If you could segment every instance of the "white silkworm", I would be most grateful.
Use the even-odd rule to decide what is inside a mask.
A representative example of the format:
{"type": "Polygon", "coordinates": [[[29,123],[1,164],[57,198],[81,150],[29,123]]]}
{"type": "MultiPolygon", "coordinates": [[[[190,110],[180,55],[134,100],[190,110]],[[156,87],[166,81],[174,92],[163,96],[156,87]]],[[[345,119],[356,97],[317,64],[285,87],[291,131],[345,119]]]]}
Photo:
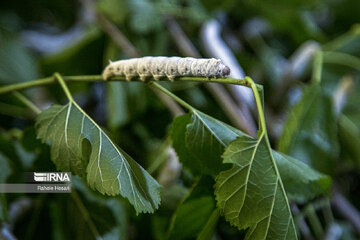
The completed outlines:
{"type": "Polygon", "coordinates": [[[139,77],[143,81],[152,76],[156,81],[163,77],[167,77],[169,80],[173,81],[175,77],[186,76],[213,77],[224,77],[230,74],[230,69],[218,59],[210,58],[212,59],[199,59],[188,57],[184,58],[178,57],[145,57],[141,58],[136,58],[124,60],[120,60],[115,62],[110,62],[108,66],[104,70],[102,74],[104,81],[114,76],[125,76],[128,81],[135,77],[139,77]]]}

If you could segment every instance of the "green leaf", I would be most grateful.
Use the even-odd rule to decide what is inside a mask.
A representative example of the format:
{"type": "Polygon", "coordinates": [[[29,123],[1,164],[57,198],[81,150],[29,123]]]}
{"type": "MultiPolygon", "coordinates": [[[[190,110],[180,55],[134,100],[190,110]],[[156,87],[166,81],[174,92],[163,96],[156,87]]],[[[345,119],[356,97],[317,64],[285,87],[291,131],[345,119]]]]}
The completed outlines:
{"type": "Polygon", "coordinates": [[[245,229],[250,228],[245,239],[297,239],[294,223],[285,191],[273,157],[269,142],[266,134],[262,134],[258,139],[250,139],[247,137],[240,137],[228,145],[223,155],[224,163],[232,163],[233,167],[229,170],[221,172],[216,178],[215,191],[216,198],[218,205],[225,217],[232,225],[236,226],[240,229],[245,229]]]}
{"type": "Polygon", "coordinates": [[[0,37],[0,83],[6,83],[23,82],[38,78],[39,74],[38,68],[35,57],[31,53],[29,50],[24,47],[22,43],[18,39],[3,31],[0,37]]]}
{"type": "Polygon", "coordinates": [[[122,199],[116,198],[110,198],[102,195],[90,189],[82,179],[76,176],[72,176],[72,184],[75,189],[80,193],[86,208],[89,209],[89,213],[91,218],[98,221],[101,223],[108,221],[107,226],[112,227],[112,230],[107,233],[108,234],[102,236],[103,239],[126,239],[127,235],[126,229],[128,224],[127,221],[127,210],[125,205],[122,199]],[[106,215],[105,212],[109,212],[110,210],[112,217],[106,215]],[[95,207],[100,211],[90,210],[95,207]]]}
{"type": "MultiPolygon", "coordinates": [[[[11,172],[11,168],[9,164],[9,161],[7,157],[1,153],[0,154],[0,164],[1,168],[0,175],[0,183],[5,183],[7,178],[10,176],[11,172]]],[[[0,193],[0,221],[3,221],[8,219],[7,203],[6,199],[5,194],[0,193]]]]}
{"type": "Polygon", "coordinates": [[[153,3],[148,0],[134,0],[130,1],[127,1],[128,6],[131,10],[130,27],[136,32],[142,34],[148,33],[152,31],[158,30],[160,29],[162,25],[158,9],[155,8],[153,3]]]}
{"type": "Polygon", "coordinates": [[[201,162],[197,161],[197,159],[193,157],[190,151],[187,147],[186,140],[186,126],[190,123],[191,119],[191,113],[183,115],[174,118],[173,121],[171,129],[171,133],[170,133],[172,141],[172,145],[176,151],[177,154],[184,167],[188,168],[193,171],[192,172],[196,174],[200,174],[201,172],[201,162]]]}
{"type": "Polygon", "coordinates": [[[278,147],[279,151],[290,155],[304,162],[315,169],[325,173],[332,173],[334,169],[334,165],[339,153],[339,149],[337,137],[337,127],[331,99],[325,95],[319,84],[314,84],[306,89],[301,100],[296,104],[290,112],[287,120],[284,126],[284,130],[280,138],[278,147]]]}
{"type": "Polygon", "coordinates": [[[244,135],[242,132],[219,121],[199,111],[194,110],[192,116],[191,123],[187,125],[186,138],[186,143],[188,148],[192,153],[195,158],[202,164],[203,171],[206,173],[214,176],[220,171],[225,169],[223,164],[221,162],[221,156],[224,150],[224,146],[228,144],[235,138],[240,135],[244,135]]]}
{"type": "Polygon", "coordinates": [[[98,1],[97,4],[98,9],[111,19],[114,22],[118,24],[123,22],[126,18],[126,16],[128,12],[128,8],[126,8],[125,3],[124,1],[112,0],[100,0],[102,1],[98,1]]]}
{"type": "Polygon", "coordinates": [[[224,147],[237,137],[246,135],[244,133],[197,110],[193,110],[191,114],[190,113],[186,115],[178,117],[173,121],[172,132],[173,145],[180,159],[185,166],[197,172],[214,176],[221,171],[225,169],[225,167],[222,163],[221,156],[224,150],[224,147]]]}
{"type": "MultiPolygon", "coordinates": [[[[255,141],[252,137],[246,135],[242,132],[203,113],[196,111],[196,115],[191,113],[177,117],[173,121],[171,133],[171,137],[173,142],[173,146],[183,165],[187,168],[191,169],[193,173],[198,174],[214,173],[215,172],[207,169],[211,161],[217,170],[215,173],[217,173],[226,166],[224,165],[217,165],[222,161],[221,156],[223,152],[215,150],[220,149],[224,152],[224,148],[228,146],[230,142],[234,140],[238,137],[243,137],[249,141],[255,141]]],[[[290,157],[284,154],[273,151],[273,154],[285,187],[291,199],[300,202],[311,199],[316,196],[328,193],[331,184],[331,180],[328,176],[318,172],[296,159],[290,157]]]]}
{"type": "Polygon", "coordinates": [[[220,212],[219,209],[216,208],[211,215],[205,226],[198,236],[197,239],[198,240],[208,240],[212,239],[216,225],[220,216],[220,212]]]}
{"type": "Polygon", "coordinates": [[[128,199],[134,206],[137,212],[153,212],[158,206],[160,202],[160,192],[161,186],[139,165],[128,155],[121,149],[115,145],[98,125],[74,102],[71,102],[66,105],[54,105],[41,113],[38,117],[36,124],[38,136],[44,142],[51,141],[51,159],[56,164],[57,168],[63,171],[70,171],[78,175],[82,176],[86,175],[87,181],[91,188],[95,189],[103,194],[114,195],[120,194],[128,199]]]}
{"type": "Polygon", "coordinates": [[[282,153],[277,152],[273,150],[272,152],[275,160],[287,193],[290,199],[298,202],[302,203],[315,197],[322,194],[328,194],[330,191],[332,181],[330,176],[318,172],[300,161],[282,153]]]}
{"type": "Polygon", "coordinates": [[[62,74],[75,75],[93,74],[97,74],[101,71],[103,51],[103,39],[101,38],[102,34],[100,30],[94,26],[89,28],[82,34],[80,39],[74,39],[73,44],[67,46],[63,49],[52,54],[44,56],[42,60],[42,69],[45,75],[50,75],[56,72],[61,72],[62,74]]]}
{"type": "Polygon", "coordinates": [[[106,97],[107,105],[107,109],[109,126],[113,129],[123,125],[124,124],[129,120],[129,115],[127,111],[128,107],[127,104],[126,93],[126,89],[124,88],[124,84],[121,82],[110,82],[106,85],[107,93],[106,97]]]}
{"type": "Polygon", "coordinates": [[[355,122],[345,115],[342,115],[339,120],[339,136],[341,147],[341,159],[344,160],[349,159],[351,163],[359,168],[360,166],[360,129],[356,126],[355,122]]]}
{"type": "Polygon", "coordinates": [[[191,191],[184,201],[178,208],[173,217],[170,229],[169,235],[169,239],[175,240],[186,239],[191,239],[196,237],[200,233],[207,223],[213,212],[215,208],[215,200],[213,196],[213,187],[214,182],[212,178],[208,177],[202,177],[196,184],[191,191]]]}
{"type": "Polygon", "coordinates": [[[33,165],[34,162],[36,158],[36,153],[28,151],[23,147],[19,141],[14,141],[14,146],[15,150],[25,169],[30,169],[33,165]]]}
{"type": "Polygon", "coordinates": [[[11,173],[11,169],[9,163],[9,161],[7,157],[1,153],[0,154],[0,164],[1,168],[0,175],[0,183],[5,183],[7,178],[9,177],[11,173]]]}

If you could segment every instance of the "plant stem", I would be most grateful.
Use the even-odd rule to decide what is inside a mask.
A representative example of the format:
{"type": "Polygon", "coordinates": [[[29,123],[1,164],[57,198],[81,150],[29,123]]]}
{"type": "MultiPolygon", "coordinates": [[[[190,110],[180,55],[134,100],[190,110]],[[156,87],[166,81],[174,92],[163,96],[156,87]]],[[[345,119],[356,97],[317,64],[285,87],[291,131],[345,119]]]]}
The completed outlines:
{"type": "Polygon", "coordinates": [[[355,69],[359,71],[360,71],[360,58],[344,53],[327,51],[328,52],[323,52],[324,63],[328,63],[339,64],[347,66],[355,69]]]}
{"type": "Polygon", "coordinates": [[[257,107],[259,119],[259,128],[262,134],[267,132],[266,127],[265,118],[263,108],[263,100],[259,93],[258,87],[253,80],[249,77],[245,77],[246,85],[246,86],[250,86],[253,92],[255,99],[255,100],[257,107]]]}
{"type": "Polygon", "coordinates": [[[314,236],[315,234],[316,239],[321,239],[324,234],[324,231],[322,227],[319,219],[312,204],[309,204],[305,209],[306,214],[309,220],[310,226],[311,226],[313,231],[314,231],[314,236]]]}
{"type": "Polygon", "coordinates": [[[331,207],[331,203],[329,198],[328,196],[325,200],[325,205],[323,209],[322,208],[323,213],[326,223],[327,226],[329,226],[334,223],[334,218],[333,213],[331,207]]]}
{"type": "MultiPolygon", "coordinates": [[[[263,107],[262,108],[263,101],[259,93],[259,88],[262,89],[260,85],[255,84],[253,80],[249,77],[240,80],[236,79],[225,79],[226,81],[227,82],[235,84],[240,84],[251,88],[254,94],[255,100],[257,105],[259,117],[259,127],[262,133],[266,133],[266,127],[264,114],[263,107]]],[[[185,108],[192,112],[193,108],[193,107],[163,87],[159,84],[155,82],[151,81],[149,84],[163,92],[172,98],[181,105],[185,108]]]]}
{"type": "Polygon", "coordinates": [[[65,82],[65,81],[59,73],[55,73],[54,75],[59,82],[65,93],[70,102],[74,102],[74,100],[65,82]]]}
{"type": "Polygon", "coordinates": [[[353,41],[357,41],[357,38],[360,34],[360,25],[358,24],[354,24],[349,31],[344,34],[343,34],[327,43],[323,45],[323,49],[329,51],[336,51],[345,47],[345,46],[353,41]]]}
{"type": "MultiPolygon", "coordinates": [[[[33,87],[47,85],[51,84],[56,83],[56,79],[53,77],[46,77],[48,78],[44,78],[31,81],[22,83],[14,84],[6,86],[0,88],[0,94],[2,94],[10,92],[33,87]]],[[[99,75],[84,75],[82,76],[65,76],[62,78],[66,81],[77,82],[88,82],[103,81],[102,77],[99,75]]],[[[121,81],[125,81],[125,77],[124,79],[121,81]]]]}
{"type": "Polygon", "coordinates": [[[315,55],[313,62],[312,83],[313,82],[320,83],[321,81],[322,70],[323,64],[323,55],[322,51],[318,51],[315,55]]]}
{"type": "Polygon", "coordinates": [[[40,79],[22,83],[14,84],[5,86],[0,88],[0,94],[6,93],[23,89],[34,87],[36,86],[47,85],[55,82],[53,78],[54,77],[48,77],[46,78],[40,79]]]}
{"type": "Polygon", "coordinates": [[[193,107],[175,95],[159,84],[155,82],[151,81],[148,84],[153,87],[159,90],[167,95],[173,99],[182,106],[190,111],[194,110],[193,109],[193,107]]]}
{"type": "MultiPolygon", "coordinates": [[[[53,77],[44,78],[35,80],[23,83],[19,83],[6,86],[0,88],[0,94],[2,94],[33,87],[47,85],[51,84],[56,83],[56,79],[53,77]]],[[[244,79],[220,78],[193,77],[179,77],[174,80],[177,81],[181,81],[202,82],[206,82],[223,83],[241,85],[249,87],[246,83],[244,79]]],[[[101,75],[84,75],[80,76],[62,76],[62,79],[66,82],[93,82],[100,81],[105,82],[101,75]]],[[[125,76],[118,76],[110,79],[106,81],[126,81],[125,76]]],[[[140,81],[140,78],[134,78],[133,81],[140,81]]],[[[256,84],[257,88],[261,90],[261,85],[256,84]]],[[[164,78],[160,80],[168,80],[164,78]]]]}
{"type": "Polygon", "coordinates": [[[29,110],[25,107],[22,107],[14,105],[1,102],[0,103],[0,114],[2,115],[6,115],[11,117],[28,119],[32,119],[34,116],[32,112],[28,111],[29,110]]]}
{"type": "Polygon", "coordinates": [[[155,88],[153,88],[154,93],[157,95],[157,96],[169,110],[174,117],[181,115],[185,114],[184,113],[183,109],[181,108],[179,104],[178,104],[170,97],[159,90],[155,88]]]}
{"type": "Polygon", "coordinates": [[[13,95],[19,100],[26,106],[32,110],[33,112],[37,114],[37,115],[41,113],[41,111],[38,107],[22,94],[19,92],[15,91],[14,93],[13,91],[13,95]]]}

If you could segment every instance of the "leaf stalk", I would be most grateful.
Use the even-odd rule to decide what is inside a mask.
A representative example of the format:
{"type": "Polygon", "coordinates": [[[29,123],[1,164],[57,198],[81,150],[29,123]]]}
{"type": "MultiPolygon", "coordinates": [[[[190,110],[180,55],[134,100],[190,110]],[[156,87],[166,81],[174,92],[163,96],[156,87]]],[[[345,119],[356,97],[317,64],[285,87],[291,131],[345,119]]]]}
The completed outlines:
{"type": "Polygon", "coordinates": [[[74,102],[74,100],[71,93],[66,84],[65,81],[59,73],[55,73],[54,76],[59,82],[65,93],[70,102],[74,102]]]}

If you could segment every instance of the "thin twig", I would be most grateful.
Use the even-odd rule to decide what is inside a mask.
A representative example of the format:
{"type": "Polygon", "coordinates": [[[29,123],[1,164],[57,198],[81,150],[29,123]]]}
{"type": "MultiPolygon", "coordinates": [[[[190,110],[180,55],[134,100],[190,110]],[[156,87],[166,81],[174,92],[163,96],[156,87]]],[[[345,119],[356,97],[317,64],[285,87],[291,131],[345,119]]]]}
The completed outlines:
{"type": "Polygon", "coordinates": [[[66,85],[65,81],[62,76],[58,73],[56,73],[55,72],[54,77],[57,79],[61,86],[67,97],[70,102],[74,102],[74,100],[71,93],[70,92],[70,91],[66,85]]]}
{"type": "Polygon", "coordinates": [[[170,98],[166,95],[158,90],[154,88],[153,87],[154,92],[157,96],[165,105],[169,110],[173,116],[177,116],[185,114],[184,113],[183,109],[174,101],[170,101],[168,100],[172,98],[170,98]]]}
{"type": "Polygon", "coordinates": [[[190,111],[194,110],[193,109],[193,107],[177,96],[159,84],[155,82],[151,81],[153,82],[149,82],[148,84],[153,87],[165,94],[173,99],[179,104],[190,111]]]}
{"type": "Polygon", "coordinates": [[[353,56],[349,54],[337,52],[325,51],[327,52],[323,52],[323,58],[324,63],[340,64],[346,66],[353,68],[359,71],[360,71],[360,58],[353,56]]]}
{"type": "MultiPolygon", "coordinates": [[[[57,82],[56,78],[52,76],[47,78],[39,79],[27,82],[8,85],[0,88],[0,94],[10,93],[11,92],[29,88],[46,85],[53,84],[57,82]]],[[[195,77],[177,77],[174,81],[203,82],[210,83],[233,84],[245,86],[249,87],[244,79],[222,78],[217,78],[195,77]]],[[[65,82],[95,82],[99,81],[104,82],[104,81],[101,75],[85,75],[81,76],[61,76],[65,82]]],[[[106,81],[127,81],[125,76],[117,76],[109,79],[106,81]]],[[[141,81],[139,77],[134,77],[131,81],[141,81]]],[[[169,80],[163,77],[160,81],[167,81],[169,80]]],[[[262,89],[261,85],[257,85],[257,89],[262,89]]]]}
{"type": "Polygon", "coordinates": [[[21,107],[16,105],[0,102],[0,114],[12,117],[26,119],[33,119],[34,115],[32,112],[28,111],[28,109],[24,107],[21,107]]]}
{"type": "Polygon", "coordinates": [[[332,196],[332,202],[331,200],[332,205],[342,217],[343,217],[352,224],[358,235],[360,236],[360,214],[358,210],[341,194],[338,192],[334,190],[332,196]]]}
{"type": "Polygon", "coordinates": [[[316,238],[317,239],[321,239],[324,235],[324,231],[322,227],[321,223],[316,213],[314,206],[310,203],[305,208],[305,213],[308,219],[313,231],[316,238]]]}
{"type": "Polygon", "coordinates": [[[41,113],[41,111],[38,107],[22,94],[19,92],[15,91],[14,93],[13,91],[13,95],[19,100],[26,106],[31,109],[34,113],[39,114],[41,113]]]}
{"type": "Polygon", "coordinates": [[[241,110],[233,101],[222,85],[215,83],[209,83],[205,85],[209,91],[214,96],[218,103],[221,107],[234,125],[245,132],[254,137],[256,136],[256,129],[252,124],[248,124],[250,123],[241,110]]]}
{"type": "Polygon", "coordinates": [[[315,82],[320,83],[321,81],[322,72],[323,64],[323,53],[320,51],[318,51],[315,55],[314,59],[313,60],[313,67],[312,78],[312,82],[315,82]]]}

